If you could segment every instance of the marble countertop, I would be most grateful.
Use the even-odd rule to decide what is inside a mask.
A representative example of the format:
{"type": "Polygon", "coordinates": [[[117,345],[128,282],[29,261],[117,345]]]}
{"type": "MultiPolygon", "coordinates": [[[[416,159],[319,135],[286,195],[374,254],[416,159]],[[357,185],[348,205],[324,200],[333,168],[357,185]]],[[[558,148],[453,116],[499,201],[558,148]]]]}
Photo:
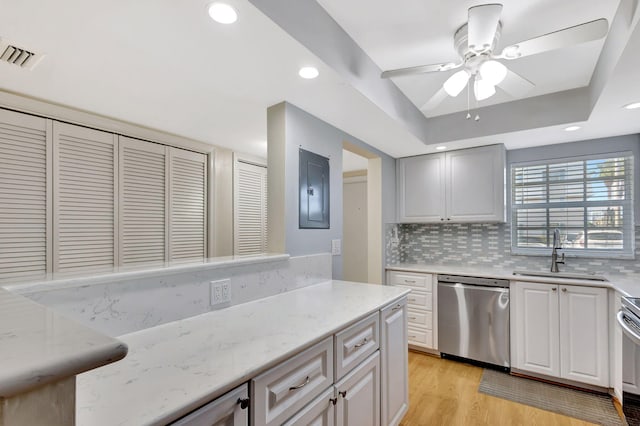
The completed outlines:
{"type": "Polygon", "coordinates": [[[524,275],[514,275],[514,270],[494,268],[480,265],[468,266],[453,265],[400,263],[389,265],[385,269],[399,271],[425,273],[458,275],[477,276],[491,278],[533,282],[550,283],[559,283],[569,285],[578,285],[611,288],[621,293],[622,295],[632,297],[640,297],[640,274],[619,275],[617,274],[601,274],[608,281],[599,281],[580,279],[573,279],[551,277],[524,275]]]}
{"type": "Polygon", "coordinates": [[[176,419],[221,395],[271,367],[354,322],[407,294],[408,290],[403,288],[336,281],[330,281],[143,330],[119,337],[129,346],[129,355],[123,361],[77,376],[77,423],[83,425],[126,425],[163,424],[176,419]]]}
{"type": "Polygon", "coordinates": [[[127,347],[122,341],[106,336],[66,318],[52,310],[23,297],[0,288],[0,397],[9,397],[55,381],[87,371],[121,359],[127,354],[127,347]]]}

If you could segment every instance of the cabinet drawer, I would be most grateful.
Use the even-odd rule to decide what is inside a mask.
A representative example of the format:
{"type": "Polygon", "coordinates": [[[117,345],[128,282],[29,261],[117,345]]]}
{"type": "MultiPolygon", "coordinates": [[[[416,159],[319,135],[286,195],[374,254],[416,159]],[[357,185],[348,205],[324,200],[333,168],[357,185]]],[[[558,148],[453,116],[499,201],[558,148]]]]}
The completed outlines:
{"type": "Polygon", "coordinates": [[[426,346],[431,348],[434,347],[433,342],[433,334],[431,330],[423,330],[411,327],[408,327],[408,344],[414,344],[422,346],[426,346]]]}
{"type": "Polygon", "coordinates": [[[433,329],[433,315],[431,311],[420,310],[416,309],[408,309],[407,316],[408,314],[408,324],[417,326],[431,330],[433,329]]]}
{"type": "Polygon", "coordinates": [[[335,335],[335,339],[334,344],[336,353],[335,356],[335,381],[339,380],[348,372],[378,349],[379,345],[379,314],[376,312],[368,317],[351,326],[345,330],[335,335]]]}
{"type": "Polygon", "coordinates": [[[248,398],[248,388],[246,384],[231,391],[200,408],[171,424],[171,426],[198,426],[221,425],[244,425],[248,424],[248,407],[242,407],[238,400],[244,400],[248,398]]]}
{"type": "Polygon", "coordinates": [[[264,373],[252,380],[251,394],[254,406],[251,415],[253,425],[280,425],[331,385],[334,380],[333,362],[334,358],[333,349],[333,337],[330,337],[264,373]]]}
{"type": "Polygon", "coordinates": [[[335,391],[334,387],[330,387],[311,403],[306,406],[292,418],[286,422],[283,426],[306,426],[310,425],[327,426],[333,426],[335,418],[334,405],[331,401],[334,396],[335,391]]]}
{"type": "Polygon", "coordinates": [[[422,290],[427,291],[432,291],[432,274],[419,274],[407,273],[395,272],[391,271],[391,284],[393,285],[404,286],[408,287],[422,290]]]}
{"type": "Polygon", "coordinates": [[[432,309],[432,293],[427,293],[415,291],[412,291],[407,297],[408,308],[416,308],[431,311],[432,309]]]}

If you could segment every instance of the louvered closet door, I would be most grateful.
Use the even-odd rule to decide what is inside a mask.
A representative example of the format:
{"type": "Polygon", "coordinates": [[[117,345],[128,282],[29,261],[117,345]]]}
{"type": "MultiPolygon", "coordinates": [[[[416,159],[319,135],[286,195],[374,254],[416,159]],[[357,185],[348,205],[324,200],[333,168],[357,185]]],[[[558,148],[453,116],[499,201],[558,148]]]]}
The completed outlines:
{"type": "Polygon", "coordinates": [[[47,126],[49,122],[45,119],[0,109],[0,281],[6,281],[16,277],[41,275],[47,272],[48,235],[47,230],[48,193],[47,178],[47,126]]]}
{"type": "Polygon", "coordinates": [[[53,160],[54,206],[53,213],[54,271],[65,271],[83,268],[113,267],[116,257],[116,247],[114,240],[116,233],[115,213],[117,150],[115,134],[57,122],[53,123],[53,160]]]}
{"type": "Polygon", "coordinates": [[[168,173],[167,148],[161,145],[120,136],[120,201],[119,205],[120,215],[120,252],[121,264],[128,264],[146,262],[165,261],[168,248],[167,229],[168,225],[166,212],[168,200],[167,194],[168,190],[166,177],[168,173]]]}
{"type": "Polygon", "coordinates": [[[234,250],[235,254],[253,254],[267,251],[267,168],[239,161],[234,164],[235,169],[234,174],[234,250]]]}
{"type": "Polygon", "coordinates": [[[206,237],[206,222],[207,212],[206,205],[207,183],[206,155],[170,147],[170,186],[169,231],[170,238],[169,247],[169,260],[206,257],[207,250],[206,237]]]}

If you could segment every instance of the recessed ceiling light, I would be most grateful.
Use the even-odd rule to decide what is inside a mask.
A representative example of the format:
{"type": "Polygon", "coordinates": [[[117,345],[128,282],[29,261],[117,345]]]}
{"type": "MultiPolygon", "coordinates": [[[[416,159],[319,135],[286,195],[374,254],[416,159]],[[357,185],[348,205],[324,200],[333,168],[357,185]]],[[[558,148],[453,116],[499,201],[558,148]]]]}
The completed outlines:
{"type": "Polygon", "coordinates": [[[570,126],[563,129],[566,131],[575,131],[580,129],[582,127],[578,126],[570,126]]]}
{"type": "Polygon", "coordinates": [[[624,106],[625,109],[630,109],[628,110],[640,108],[640,102],[634,102],[636,103],[631,103],[624,106]]]}
{"type": "Polygon", "coordinates": [[[302,67],[299,71],[299,76],[306,79],[313,79],[317,77],[318,77],[319,73],[318,69],[314,67],[302,67]]]}
{"type": "Polygon", "coordinates": [[[448,148],[445,146],[438,146],[434,149],[439,150],[444,150],[448,148]]]}
{"type": "Polygon", "coordinates": [[[210,4],[208,12],[211,18],[215,21],[222,24],[229,24],[233,23],[237,21],[238,17],[236,10],[232,7],[225,3],[215,2],[210,4]]]}

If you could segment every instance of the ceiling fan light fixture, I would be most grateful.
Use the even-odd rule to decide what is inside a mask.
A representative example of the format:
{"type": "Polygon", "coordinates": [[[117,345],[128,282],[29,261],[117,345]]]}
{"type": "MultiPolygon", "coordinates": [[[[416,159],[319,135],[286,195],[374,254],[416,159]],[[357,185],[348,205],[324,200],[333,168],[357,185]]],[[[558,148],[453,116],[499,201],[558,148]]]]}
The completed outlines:
{"type": "Polygon", "coordinates": [[[462,70],[455,73],[448,78],[443,85],[443,87],[447,94],[452,97],[456,97],[464,88],[466,86],[470,76],[469,72],[466,70],[462,70]]]}
{"type": "Polygon", "coordinates": [[[481,101],[487,99],[494,95],[496,93],[495,86],[489,82],[480,78],[476,78],[474,84],[474,93],[476,100],[481,101]]]}
{"type": "Polygon", "coordinates": [[[482,80],[487,82],[494,86],[500,84],[505,78],[507,74],[507,67],[501,63],[497,61],[493,60],[488,60],[481,64],[479,68],[479,72],[482,78],[482,80]]]}

